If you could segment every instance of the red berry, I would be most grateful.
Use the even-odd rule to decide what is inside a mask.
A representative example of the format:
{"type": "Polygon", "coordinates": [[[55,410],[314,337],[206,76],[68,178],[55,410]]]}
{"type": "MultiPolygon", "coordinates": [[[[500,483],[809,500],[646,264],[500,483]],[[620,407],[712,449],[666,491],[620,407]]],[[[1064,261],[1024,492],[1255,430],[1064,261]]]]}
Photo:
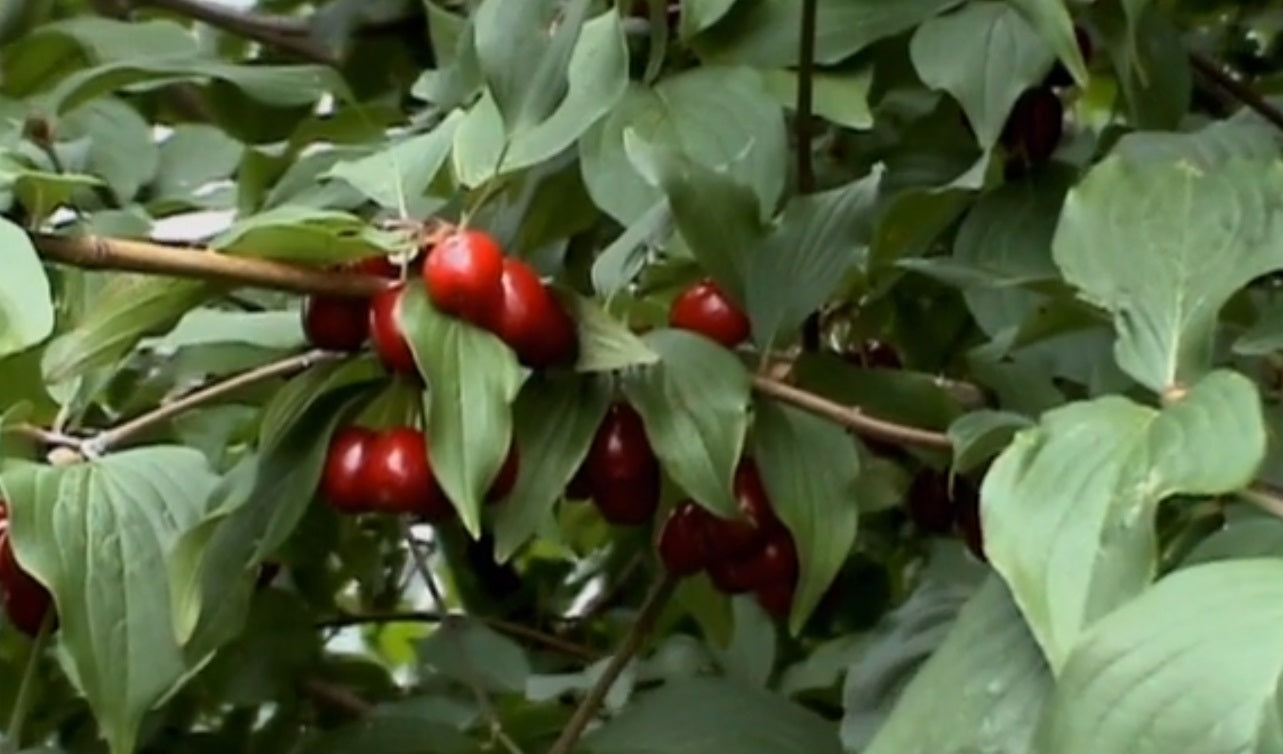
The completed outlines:
{"type": "Polygon", "coordinates": [[[704,547],[705,538],[702,524],[707,520],[699,515],[699,505],[687,499],[671,512],[660,533],[657,548],[662,562],[668,572],[679,577],[691,576],[706,568],[707,559],[704,547]]]}
{"type": "Polygon", "coordinates": [[[486,502],[499,502],[509,495],[516,483],[519,472],[520,462],[518,449],[515,440],[510,446],[509,451],[493,482],[485,497],[486,502]]]}
{"type": "Polygon", "coordinates": [[[370,444],[360,474],[361,485],[367,492],[373,508],[381,512],[415,514],[433,522],[444,521],[454,514],[453,508],[436,481],[429,459],[426,439],[421,431],[408,427],[399,427],[380,434],[370,444]]]}
{"type": "Polygon", "coordinates": [[[755,463],[750,459],[744,459],[736,469],[733,489],[741,516],[732,520],[709,514],[713,522],[707,527],[709,557],[721,560],[742,559],[759,550],[768,540],[782,529],[782,525],[772,508],[755,463]]]}
{"type": "Polygon", "coordinates": [[[557,298],[546,288],[532,268],[520,260],[510,258],[504,260],[502,265],[500,302],[486,322],[486,326],[515,351],[521,363],[532,368],[544,368],[572,363],[578,357],[578,339],[575,323],[557,298]]]}
{"type": "Polygon", "coordinates": [[[347,269],[363,274],[376,276],[395,280],[400,278],[400,268],[386,256],[376,255],[357,260],[349,265],[347,269]]]}
{"type": "Polygon", "coordinates": [[[315,347],[335,351],[357,351],[366,340],[368,329],[368,302],[362,299],[312,295],[305,299],[301,314],[303,331],[308,341],[315,347]]]}
{"type": "Polygon", "coordinates": [[[751,324],[747,317],[711,279],[704,279],[681,293],[674,301],[670,309],[669,323],[672,327],[697,332],[730,349],[747,340],[751,333],[751,324]]]}
{"type": "Polygon", "coordinates": [[[659,461],[651,449],[640,415],[628,404],[618,403],[611,406],[595,435],[584,464],[586,477],[594,501],[608,522],[624,525],[640,524],[652,517],[657,509],[661,492],[661,471],[659,461]]]}
{"type": "Polygon", "coordinates": [[[1063,105],[1058,95],[1051,88],[1040,87],[1027,90],[1019,97],[1008,118],[1001,136],[1002,143],[1014,156],[1034,165],[1043,164],[1050,159],[1061,139],[1063,132],[1063,105]]]}
{"type": "Polygon", "coordinates": [[[788,581],[772,581],[758,587],[755,591],[755,596],[758,602],[768,614],[781,619],[787,617],[790,613],[795,592],[795,584],[788,581]]]}
{"type": "Polygon", "coordinates": [[[405,285],[398,283],[375,295],[370,303],[368,329],[376,352],[380,360],[390,372],[405,374],[417,374],[417,368],[411,349],[398,321],[396,312],[400,305],[405,285]]]}
{"type": "Polygon", "coordinates": [[[791,536],[785,533],[774,536],[759,551],[739,563],[744,573],[744,578],[750,582],[754,588],[776,581],[794,583],[798,577],[799,565],[797,552],[791,536]]]}
{"type": "Polygon", "coordinates": [[[52,598],[46,588],[23,569],[18,562],[9,539],[7,510],[0,504],[0,533],[0,593],[3,599],[3,606],[9,622],[22,633],[33,637],[38,634],[46,615],[52,606],[52,598]]]}
{"type": "Polygon", "coordinates": [[[752,591],[756,585],[753,580],[750,572],[742,561],[730,560],[718,560],[710,563],[707,568],[710,579],[717,590],[728,595],[735,595],[752,591]]]}
{"type": "Polygon", "coordinates": [[[321,493],[335,510],[345,513],[356,513],[371,510],[371,497],[361,478],[362,470],[369,456],[370,447],[377,435],[366,428],[353,426],[340,429],[334,433],[329,445],[321,480],[321,493]]]}
{"type": "Polygon", "coordinates": [[[489,319],[502,300],[501,278],[504,264],[504,252],[489,235],[477,230],[460,230],[442,239],[429,251],[425,260],[422,273],[431,301],[441,311],[479,325],[489,319]]]}

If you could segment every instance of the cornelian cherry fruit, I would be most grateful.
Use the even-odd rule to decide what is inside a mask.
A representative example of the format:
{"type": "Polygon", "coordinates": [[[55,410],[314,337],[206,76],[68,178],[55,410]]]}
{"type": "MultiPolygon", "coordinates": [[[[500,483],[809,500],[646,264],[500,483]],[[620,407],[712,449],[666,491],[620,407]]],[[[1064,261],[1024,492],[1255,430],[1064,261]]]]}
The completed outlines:
{"type": "Polygon", "coordinates": [[[33,637],[38,634],[47,614],[52,608],[52,597],[44,586],[22,568],[18,562],[10,540],[6,504],[0,500],[0,599],[9,622],[22,633],[33,637]]]}
{"type": "Polygon", "coordinates": [[[402,374],[418,374],[412,351],[397,319],[397,313],[404,290],[404,284],[398,283],[376,294],[371,301],[369,306],[368,327],[370,336],[379,359],[389,371],[402,374]]]}
{"type": "Polygon", "coordinates": [[[758,602],[768,614],[781,619],[787,617],[791,609],[795,594],[795,584],[789,581],[777,580],[757,586],[755,590],[755,597],[758,602]]]}
{"type": "Polygon", "coordinates": [[[301,314],[303,331],[309,343],[318,348],[335,351],[357,351],[366,340],[368,329],[367,301],[360,299],[312,295],[305,299],[301,314]]]}
{"type": "Polygon", "coordinates": [[[321,479],[321,494],[335,510],[345,513],[356,513],[371,510],[371,496],[361,479],[362,471],[369,458],[369,449],[376,437],[376,433],[366,428],[353,426],[342,428],[335,432],[330,442],[321,479]]]}
{"type": "Polygon", "coordinates": [[[737,467],[734,478],[733,490],[741,516],[736,519],[725,519],[710,513],[711,523],[707,525],[707,545],[711,558],[719,560],[730,560],[741,559],[755,552],[782,529],[782,525],[773,510],[756,466],[752,460],[745,458],[737,467]]]}
{"type": "Polygon", "coordinates": [[[501,280],[504,264],[504,253],[495,240],[479,230],[461,229],[440,240],[427,254],[422,273],[431,302],[441,311],[479,325],[489,319],[502,300],[501,280]]]}
{"type": "Polygon", "coordinates": [[[694,501],[686,500],[679,504],[669,515],[660,532],[657,545],[661,561],[668,572],[679,577],[691,576],[703,570],[709,564],[705,548],[705,534],[703,529],[706,519],[699,514],[701,509],[694,501]]]}
{"type": "Polygon", "coordinates": [[[391,279],[399,279],[401,269],[386,256],[382,255],[375,255],[352,262],[348,268],[355,272],[391,279]]]}
{"type": "Polygon", "coordinates": [[[454,509],[439,486],[432,470],[425,435],[412,427],[398,427],[380,434],[370,443],[359,476],[360,485],[367,491],[373,509],[381,512],[415,514],[431,522],[445,521],[453,515],[454,509]]]}
{"type": "Polygon", "coordinates": [[[673,301],[669,315],[669,326],[699,333],[728,348],[733,348],[747,339],[751,333],[751,325],[748,318],[711,279],[704,279],[684,291],[673,301]]]}
{"type": "Polygon", "coordinates": [[[513,349],[522,364],[535,369],[569,364],[578,357],[578,341],[575,323],[555,295],[545,286],[531,267],[520,260],[509,258],[503,261],[500,282],[501,293],[499,302],[485,322],[486,327],[513,349]]]}
{"type": "Polygon", "coordinates": [[[658,506],[661,490],[661,470],[658,460],[650,446],[641,417],[632,407],[624,403],[617,403],[610,407],[595,435],[584,463],[585,473],[592,498],[606,520],[619,525],[637,525],[653,516],[658,506]]]}
{"type": "Polygon", "coordinates": [[[1014,105],[1001,135],[1002,144],[1017,158],[1033,165],[1040,165],[1047,162],[1055,151],[1063,134],[1064,108],[1059,96],[1050,87],[1036,87],[1023,92],[1014,105]]]}

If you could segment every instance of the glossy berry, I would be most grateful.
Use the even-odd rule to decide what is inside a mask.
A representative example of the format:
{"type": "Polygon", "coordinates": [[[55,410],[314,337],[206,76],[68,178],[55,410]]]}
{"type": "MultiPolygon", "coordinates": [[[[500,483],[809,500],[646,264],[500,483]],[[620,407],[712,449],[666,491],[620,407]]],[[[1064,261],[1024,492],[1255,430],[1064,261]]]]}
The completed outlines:
{"type": "Polygon", "coordinates": [[[707,568],[707,573],[715,588],[720,592],[727,595],[736,595],[752,591],[758,585],[754,582],[752,572],[746,568],[744,561],[724,559],[710,562],[707,568]]]}
{"type": "Polygon", "coordinates": [[[400,278],[400,268],[386,256],[376,255],[357,260],[349,265],[348,269],[358,273],[377,276],[393,280],[400,278]]]}
{"type": "Polygon", "coordinates": [[[391,372],[402,374],[418,374],[412,351],[397,319],[397,313],[404,290],[404,284],[396,284],[375,295],[370,302],[368,328],[375,350],[382,364],[391,372]]]}
{"type": "Polygon", "coordinates": [[[303,331],[309,343],[318,348],[335,351],[357,351],[365,341],[368,333],[368,303],[362,299],[312,295],[305,299],[301,314],[303,331]]]}
{"type": "Polygon", "coordinates": [[[374,432],[366,428],[353,426],[339,429],[332,436],[327,453],[320,486],[322,496],[335,510],[345,513],[356,513],[371,510],[371,497],[361,478],[362,471],[369,457],[369,450],[376,437],[374,432]]]}
{"type": "Polygon", "coordinates": [[[506,457],[485,497],[485,501],[490,503],[499,502],[508,496],[516,484],[520,466],[520,459],[517,444],[513,442],[506,457]]]}
{"type": "Polygon", "coordinates": [[[1048,162],[1063,136],[1063,105],[1058,95],[1051,88],[1039,87],[1024,91],[1015,103],[1002,132],[1001,142],[1013,156],[1032,165],[1038,165],[1048,162]]]}
{"type": "Polygon", "coordinates": [[[941,535],[951,533],[955,519],[955,511],[949,488],[949,479],[946,475],[931,469],[924,469],[914,477],[906,496],[905,505],[910,518],[918,529],[928,534],[941,535]]]}
{"type": "Polygon", "coordinates": [[[464,229],[455,232],[438,242],[427,254],[422,272],[430,299],[438,310],[479,325],[489,319],[502,300],[501,278],[504,264],[504,253],[494,239],[481,231],[464,229]]]}
{"type": "Polygon", "coordinates": [[[486,326],[515,351],[521,363],[532,368],[544,368],[572,363],[578,357],[578,341],[575,323],[557,298],[546,287],[532,268],[520,260],[510,258],[503,261],[500,302],[486,322],[486,326]]]}
{"type": "Polygon", "coordinates": [[[669,314],[669,323],[672,327],[692,331],[703,335],[728,348],[733,348],[747,339],[751,332],[751,326],[748,318],[711,279],[705,279],[682,292],[673,302],[669,314]]]}
{"type": "Polygon", "coordinates": [[[745,573],[745,578],[752,584],[753,588],[776,581],[795,582],[798,576],[799,567],[798,556],[793,540],[786,532],[772,537],[759,551],[742,561],[740,566],[745,573]]]}
{"type": "Polygon", "coordinates": [[[421,431],[408,427],[399,427],[380,434],[371,442],[359,477],[362,487],[367,491],[374,509],[381,512],[418,515],[431,522],[445,521],[453,514],[453,508],[436,481],[428,456],[426,440],[421,431]]]}
{"type": "Polygon", "coordinates": [[[46,615],[52,608],[52,598],[46,588],[23,569],[18,562],[9,538],[7,508],[0,501],[0,599],[9,622],[22,633],[33,637],[38,634],[46,615]]]}
{"type": "Polygon", "coordinates": [[[735,560],[744,558],[756,552],[773,536],[781,530],[782,525],[772,509],[758,471],[752,459],[744,459],[736,469],[733,490],[741,515],[738,519],[721,518],[711,513],[712,522],[707,525],[707,547],[711,558],[719,560],[735,560]]]}
{"type": "Polygon", "coordinates": [[[706,519],[700,515],[698,505],[689,499],[679,504],[669,515],[660,532],[657,544],[657,548],[661,561],[668,572],[679,577],[691,576],[706,568],[708,561],[707,554],[704,548],[705,538],[703,526],[706,519]]]}
{"type": "Polygon", "coordinates": [[[790,613],[795,593],[795,583],[787,581],[772,581],[757,587],[754,591],[756,600],[768,614],[780,619],[786,618],[790,613]]]}
{"type": "Polygon", "coordinates": [[[639,525],[652,517],[657,509],[661,491],[661,470],[658,460],[650,446],[641,417],[628,404],[618,403],[610,407],[595,435],[584,463],[585,472],[592,498],[607,521],[622,525],[639,525]]]}

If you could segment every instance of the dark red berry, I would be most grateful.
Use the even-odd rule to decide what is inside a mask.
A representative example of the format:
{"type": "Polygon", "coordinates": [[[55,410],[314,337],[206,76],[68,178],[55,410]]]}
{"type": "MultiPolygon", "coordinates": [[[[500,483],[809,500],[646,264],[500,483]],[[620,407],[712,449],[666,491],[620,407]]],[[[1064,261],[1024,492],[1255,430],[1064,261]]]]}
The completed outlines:
{"type": "Polygon", "coordinates": [[[375,255],[358,260],[350,264],[349,269],[358,273],[376,276],[394,280],[400,278],[400,268],[386,256],[382,255],[375,255]]]}
{"type": "Polygon", "coordinates": [[[741,559],[755,552],[764,545],[766,541],[780,531],[782,525],[772,508],[755,463],[746,457],[736,469],[733,489],[741,516],[736,519],[726,519],[711,514],[712,522],[707,526],[708,548],[711,559],[732,560],[741,559]]]}
{"type": "Polygon", "coordinates": [[[312,295],[305,299],[301,314],[303,331],[309,343],[318,348],[335,351],[356,351],[364,344],[368,331],[368,303],[365,299],[322,296],[312,295]]]}
{"type": "Polygon", "coordinates": [[[715,588],[722,593],[728,595],[735,595],[752,591],[756,585],[753,580],[752,575],[745,566],[744,562],[735,560],[717,560],[709,563],[707,567],[708,574],[715,588]]]}
{"type": "Polygon", "coordinates": [[[750,582],[753,589],[775,581],[795,582],[798,576],[799,568],[798,555],[791,536],[785,533],[774,536],[756,553],[741,561],[739,566],[744,573],[744,578],[750,582]]]}
{"type": "Polygon", "coordinates": [[[0,595],[8,621],[21,632],[32,637],[38,634],[47,615],[52,608],[52,597],[44,586],[22,568],[18,562],[9,537],[7,506],[0,500],[0,595]]]}
{"type": "Polygon", "coordinates": [[[704,546],[706,538],[702,526],[708,520],[699,514],[699,506],[691,500],[681,502],[670,514],[661,530],[657,544],[657,548],[662,562],[668,572],[679,577],[691,576],[705,568],[708,561],[704,546]]]}
{"type": "Polygon", "coordinates": [[[404,291],[404,284],[398,283],[375,295],[370,303],[368,330],[376,352],[380,360],[389,371],[401,374],[418,374],[411,348],[397,319],[397,313],[404,291]]]}
{"type": "Polygon", "coordinates": [[[772,581],[759,586],[755,590],[755,596],[758,602],[768,614],[780,619],[786,618],[790,613],[795,593],[795,583],[788,581],[772,581]]]}
{"type": "Polygon", "coordinates": [[[343,513],[356,513],[371,510],[373,502],[361,477],[364,466],[369,457],[369,449],[376,437],[374,432],[366,428],[353,426],[336,430],[330,442],[321,479],[321,494],[334,509],[343,513]]]}
{"type": "Polygon", "coordinates": [[[455,232],[440,240],[427,254],[422,273],[432,303],[441,311],[478,325],[490,319],[502,300],[501,280],[504,263],[503,251],[492,237],[478,230],[464,229],[455,232]]]}
{"type": "Polygon", "coordinates": [[[670,326],[695,332],[711,339],[728,348],[732,348],[748,339],[751,333],[751,325],[748,318],[711,279],[704,279],[681,293],[672,303],[669,316],[670,326]]]}
{"type": "Polygon", "coordinates": [[[503,260],[500,303],[492,311],[485,325],[517,353],[520,363],[535,369],[572,364],[578,355],[578,337],[575,323],[556,296],[545,286],[531,267],[520,260],[510,258],[503,260]]]}
{"type": "Polygon", "coordinates": [[[454,510],[435,478],[431,465],[425,436],[419,430],[408,427],[400,427],[385,432],[377,436],[369,446],[360,476],[362,485],[369,495],[373,509],[381,512],[417,515],[431,522],[445,521],[453,515],[454,510]]]}
{"type": "Polygon", "coordinates": [[[1001,136],[1002,143],[1015,158],[1033,165],[1041,165],[1050,159],[1062,137],[1064,112],[1060,97],[1051,89],[1044,86],[1027,90],[1019,97],[1008,118],[1001,136]]]}
{"type": "Polygon", "coordinates": [[[661,492],[661,471],[659,462],[650,446],[641,417],[628,404],[618,403],[610,408],[595,435],[584,464],[585,472],[592,498],[607,521],[622,525],[634,525],[642,523],[652,517],[657,509],[661,492]]]}

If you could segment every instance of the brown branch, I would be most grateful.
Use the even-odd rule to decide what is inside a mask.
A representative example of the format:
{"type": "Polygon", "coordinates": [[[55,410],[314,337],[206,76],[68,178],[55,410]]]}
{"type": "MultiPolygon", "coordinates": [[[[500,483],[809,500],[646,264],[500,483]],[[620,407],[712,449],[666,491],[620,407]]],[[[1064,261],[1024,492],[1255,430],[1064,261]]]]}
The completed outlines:
{"type": "Polygon", "coordinates": [[[633,624],[620,647],[603,670],[601,675],[577,708],[558,739],[549,750],[547,754],[571,754],[611,689],[624,670],[644,645],[677,585],[677,580],[670,575],[665,575],[653,587],[633,624]]]}
{"type": "Polygon", "coordinates": [[[947,450],[953,448],[947,434],[904,425],[868,416],[860,407],[841,404],[777,380],[757,374],[753,378],[753,386],[757,391],[837,423],[859,434],[873,439],[900,445],[908,445],[947,450]]]}
{"type": "Polygon", "coordinates": [[[309,61],[334,67],[340,61],[322,46],[311,40],[281,30],[277,23],[277,18],[273,16],[238,10],[225,5],[207,0],[137,0],[136,7],[149,6],[205,23],[210,26],[309,61]]]}
{"type": "Polygon", "coordinates": [[[225,283],[232,283],[295,292],[350,297],[368,297],[378,292],[388,282],[378,277],[349,272],[341,274],[268,260],[240,257],[221,253],[210,249],[168,246],[144,242],[102,238],[88,235],[66,236],[35,234],[31,238],[41,256],[52,261],[88,269],[108,269],[165,275],[225,283]]]}
{"type": "Polygon", "coordinates": [[[1283,518],[1283,491],[1279,490],[1273,486],[1262,482],[1257,482],[1239,493],[1239,497],[1255,505],[1264,511],[1278,518],[1283,518]]]}
{"type": "Polygon", "coordinates": [[[314,699],[344,712],[354,717],[364,717],[370,715],[375,710],[375,706],[348,689],[318,678],[307,678],[302,683],[303,690],[314,699]]]}
{"type": "Polygon", "coordinates": [[[1189,60],[1194,70],[1205,77],[1277,127],[1283,130],[1283,111],[1266,101],[1264,97],[1247,84],[1228,73],[1220,62],[1198,51],[1189,51],[1189,60]]]}
{"type": "Polygon", "coordinates": [[[315,350],[274,362],[215,383],[166,403],[153,410],[103,432],[83,443],[83,449],[88,456],[99,455],[135,435],[162,424],[187,411],[226,396],[246,387],[272,379],[298,373],[320,362],[342,358],[344,354],[315,350]]]}
{"type": "Polygon", "coordinates": [[[475,618],[497,632],[551,649],[576,659],[588,662],[596,661],[600,657],[599,653],[590,648],[537,630],[524,625],[494,618],[458,615],[447,612],[421,611],[406,611],[367,615],[345,615],[317,622],[317,628],[342,628],[362,625],[404,622],[435,624],[457,619],[475,618]]]}

